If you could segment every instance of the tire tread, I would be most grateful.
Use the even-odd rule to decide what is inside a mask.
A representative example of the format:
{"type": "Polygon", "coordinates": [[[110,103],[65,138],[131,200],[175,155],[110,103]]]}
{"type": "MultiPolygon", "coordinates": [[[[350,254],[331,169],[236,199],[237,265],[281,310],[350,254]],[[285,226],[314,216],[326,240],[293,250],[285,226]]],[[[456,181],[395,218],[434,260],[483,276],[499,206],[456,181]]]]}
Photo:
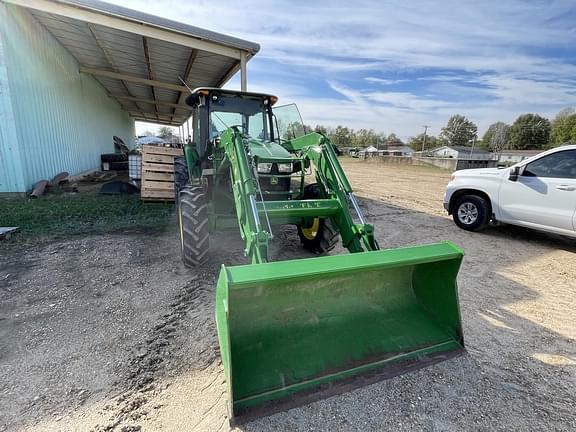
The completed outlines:
{"type": "Polygon", "coordinates": [[[208,254],[210,245],[209,238],[208,209],[202,187],[196,187],[186,186],[179,190],[178,202],[179,221],[182,225],[181,230],[182,260],[187,267],[195,267],[205,264],[208,258],[208,254]]]}

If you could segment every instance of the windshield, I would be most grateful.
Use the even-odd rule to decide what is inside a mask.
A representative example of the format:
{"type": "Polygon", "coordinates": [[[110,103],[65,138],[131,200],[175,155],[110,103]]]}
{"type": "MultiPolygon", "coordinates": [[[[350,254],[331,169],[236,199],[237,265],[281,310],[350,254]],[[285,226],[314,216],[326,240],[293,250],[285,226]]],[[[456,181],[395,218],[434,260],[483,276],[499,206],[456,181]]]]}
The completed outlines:
{"type": "Polygon", "coordinates": [[[278,135],[281,139],[288,140],[300,137],[306,134],[302,119],[299,112],[298,107],[294,104],[287,105],[276,107],[272,110],[275,115],[278,129],[278,135]]]}
{"type": "Polygon", "coordinates": [[[243,134],[256,139],[265,140],[270,140],[265,106],[260,100],[244,99],[240,97],[220,97],[211,101],[210,124],[210,139],[216,138],[229,127],[236,126],[240,128],[243,134]]]}

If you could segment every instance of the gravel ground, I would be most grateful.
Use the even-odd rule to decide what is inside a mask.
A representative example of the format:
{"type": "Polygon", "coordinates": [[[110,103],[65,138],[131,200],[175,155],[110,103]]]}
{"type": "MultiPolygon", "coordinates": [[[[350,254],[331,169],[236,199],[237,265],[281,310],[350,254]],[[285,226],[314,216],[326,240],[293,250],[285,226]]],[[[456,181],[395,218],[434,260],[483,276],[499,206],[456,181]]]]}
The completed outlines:
{"type": "MultiPolygon", "coordinates": [[[[226,394],[213,317],[214,287],[220,263],[245,263],[238,236],[217,234],[210,264],[194,271],[183,268],[177,255],[177,233],[171,228],[163,231],[133,232],[69,239],[21,247],[0,243],[0,431],[227,431],[226,394]]],[[[459,277],[460,299],[468,354],[439,364],[237,427],[236,431],[262,431],[501,430],[576,430],[576,319],[574,313],[576,286],[576,241],[513,227],[491,227],[481,234],[459,231],[442,210],[442,192],[450,174],[426,168],[395,167],[350,161],[344,164],[383,248],[451,240],[467,252],[459,277]]],[[[279,231],[272,253],[277,260],[303,257],[294,228],[279,231]]]]}

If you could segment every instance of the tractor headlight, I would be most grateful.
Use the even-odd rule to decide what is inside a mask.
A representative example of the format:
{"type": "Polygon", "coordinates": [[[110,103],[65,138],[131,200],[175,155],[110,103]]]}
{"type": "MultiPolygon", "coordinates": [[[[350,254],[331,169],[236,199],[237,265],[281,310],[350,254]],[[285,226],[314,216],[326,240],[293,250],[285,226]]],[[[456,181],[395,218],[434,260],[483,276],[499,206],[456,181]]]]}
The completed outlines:
{"type": "Polygon", "coordinates": [[[258,163],[257,167],[257,171],[260,173],[270,173],[272,167],[272,163],[258,163]]]}
{"type": "Polygon", "coordinates": [[[292,163],[286,163],[284,164],[279,164],[278,167],[278,172],[281,173],[291,173],[293,169],[293,167],[292,163]]]}

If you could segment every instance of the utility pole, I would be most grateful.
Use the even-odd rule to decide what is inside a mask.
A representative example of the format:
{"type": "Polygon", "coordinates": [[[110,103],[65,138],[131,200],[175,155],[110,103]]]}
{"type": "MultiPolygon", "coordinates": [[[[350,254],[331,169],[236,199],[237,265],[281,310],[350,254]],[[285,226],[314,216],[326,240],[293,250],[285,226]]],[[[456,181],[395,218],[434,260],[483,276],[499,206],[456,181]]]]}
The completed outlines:
{"type": "Polygon", "coordinates": [[[472,141],[472,145],[470,153],[470,158],[471,158],[473,153],[476,142],[477,136],[477,134],[475,134],[472,141]]]}
{"type": "Polygon", "coordinates": [[[422,148],[422,155],[424,151],[427,141],[427,131],[430,126],[426,125],[423,126],[424,130],[424,134],[422,148]]]}

